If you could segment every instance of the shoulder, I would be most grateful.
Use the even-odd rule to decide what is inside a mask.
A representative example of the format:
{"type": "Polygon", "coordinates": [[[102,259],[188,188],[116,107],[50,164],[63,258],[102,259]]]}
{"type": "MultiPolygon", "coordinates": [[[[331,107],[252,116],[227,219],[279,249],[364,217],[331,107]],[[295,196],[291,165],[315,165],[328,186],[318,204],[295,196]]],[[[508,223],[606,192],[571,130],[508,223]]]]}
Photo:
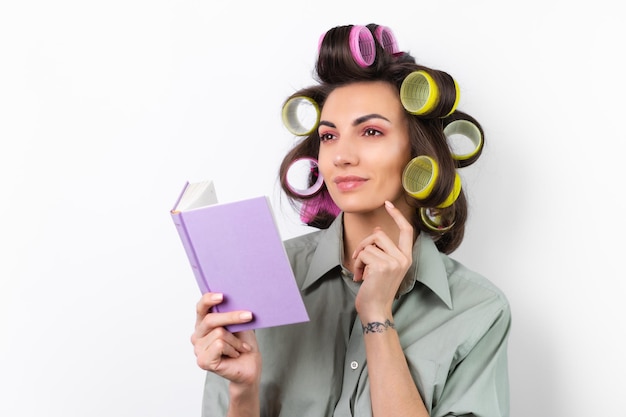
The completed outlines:
{"type": "Polygon", "coordinates": [[[301,251],[310,248],[315,248],[319,241],[322,230],[317,230],[312,232],[311,232],[298,236],[288,239],[283,242],[288,253],[301,251]]]}
{"type": "Polygon", "coordinates": [[[323,234],[323,230],[318,230],[283,241],[286,252],[292,262],[296,260],[305,260],[310,258],[317,248],[321,239],[323,234]]]}
{"type": "Polygon", "coordinates": [[[495,315],[503,314],[510,317],[510,304],[504,292],[493,282],[483,275],[469,268],[457,260],[445,254],[441,254],[442,259],[448,276],[448,283],[455,308],[460,307],[466,308],[472,305],[488,305],[495,315]]]}
{"type": "Polygon", "coordinates": [[[284,246],[296,278],[299,281],[303,280],[307,270],[318,246],[323,233],[323,230],[317,230],[303,235],[288,239],[284,241],[284,246]]]}
{"type": "Polygon", "coordinates": [[[462,263],[446,254],[441,254],[449,279],[450,285],[462,283],[480,288],[498,298],[506,300],[505,293],[489,279],[480,273],[474,270],[469,268],[462,263]]]}

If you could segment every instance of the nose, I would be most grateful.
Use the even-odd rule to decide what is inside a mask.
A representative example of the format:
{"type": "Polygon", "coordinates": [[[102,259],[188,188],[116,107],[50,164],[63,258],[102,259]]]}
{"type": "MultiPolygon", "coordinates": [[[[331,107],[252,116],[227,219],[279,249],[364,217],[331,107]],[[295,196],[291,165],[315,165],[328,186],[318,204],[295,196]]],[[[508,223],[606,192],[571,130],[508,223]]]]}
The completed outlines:
{"type": "Polygon", "coordinates": [[[335,150],[335,154],[333,160],[335,166],[339,166],[352,165],[358,163],[358,155],[357,150],[355,146],[355,141],[351,138],[344,136],[336,143],[335,150]]]}

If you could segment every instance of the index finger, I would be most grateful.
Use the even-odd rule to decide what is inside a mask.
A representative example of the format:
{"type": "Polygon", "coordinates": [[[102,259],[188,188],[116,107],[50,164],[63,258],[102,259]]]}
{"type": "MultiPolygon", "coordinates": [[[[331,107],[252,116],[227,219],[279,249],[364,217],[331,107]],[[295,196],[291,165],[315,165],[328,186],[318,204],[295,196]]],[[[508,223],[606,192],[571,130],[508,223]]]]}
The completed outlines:
{"type": "Polygon", "coordinates": [[[409,221],[405,218],[401,211],[394,206],[390,201],[385,201],[385,206],[389,214],[393,218],[397,225],[400,231],[399,235],[398,244],[399,249],[406,254],[411,254],[413,245],[413,227],[409,221]]]}

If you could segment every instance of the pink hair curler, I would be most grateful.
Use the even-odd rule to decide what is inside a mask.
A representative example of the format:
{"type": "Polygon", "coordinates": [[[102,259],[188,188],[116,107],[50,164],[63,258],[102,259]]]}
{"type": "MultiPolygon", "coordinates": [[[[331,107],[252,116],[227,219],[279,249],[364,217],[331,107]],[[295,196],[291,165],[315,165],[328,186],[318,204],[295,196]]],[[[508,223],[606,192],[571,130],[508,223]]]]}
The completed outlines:
{"type": "Polygon", "coordinates": [[[371,32],[367,27],[360,25],[356,25],[351,28],[349,39],[350,48],[354,59],[359,66],[366,67],[372,65],[375,59],[375,41],[371,32]]]}
{"type": "Polygon", "coordinates": [[[378,26],[375,30],[374,34],[376,38],[385,51],[391,54],[397,54],[399,51],[399,49],[395,36],[391,30],[391,29],[385,26],[378,26]]]}
{"type": "Polygon", "coordinates": [[[321,49],[322,44],[326,34],[326,32],[323,32],[319,38],[318,43],[318,54],[321,49]]]}
{"type": "Polygon", "coordinates": [[[321,189],[323,184],[323,177],[318,168],[318,162],[316,159],[309,157],[302,157],[293,161],[286,172],[285,182],[290,191],[301,197],[305,197],[313,195],[321,189]],[[305,183],[305,187],[298,187],[294,185],[295,182],[300,183],[305,183]],[[313,178],[315,180],[311,186],[310,183],[313,178]]]}
{"type": "MultiPolygon", "coordinates": [[[[375,57],[375,40],[373,35],[367,27],[362,25],[355,25],[351,27],[348,42],[353,58],[358,65],[362,67],[367,67],[373,64],[375,57]]],[[[324,40],[327,33],[326,31],[318,38],[318,54],[320,51],[324,40]]],[[[388,34],[384,35],[388,38],[388,34]]]]}

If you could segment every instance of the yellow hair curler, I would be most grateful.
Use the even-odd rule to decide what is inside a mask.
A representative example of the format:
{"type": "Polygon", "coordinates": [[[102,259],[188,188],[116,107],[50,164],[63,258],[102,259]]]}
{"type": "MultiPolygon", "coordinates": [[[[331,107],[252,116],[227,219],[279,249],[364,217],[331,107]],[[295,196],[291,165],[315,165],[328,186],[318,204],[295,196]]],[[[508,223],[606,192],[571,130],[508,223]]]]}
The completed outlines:
{"type": "MultiPolygon", "coordinates": [[[[429,197],[439,177],[439,167],[437,162],[431,157],[425,155],[421,155],[412,159],[406,166],[403,172],[402,183],[406,192],[414,198],[419,200],[423,200],[429,197]]],[[[461,179],[458,173],[455,173],[455,177],[453,189],[444,202],[437,206],[437,208],[445,208],[451,206],[457,199],[461,190],[461,179]]]]}
{"type": "Polygon", "coordinates": [[[406,166],[403,172],[402,183],[405,190],[413,197],[419,200],[422,200],[428,197],[432,191],[439,175],[439,168],[437,162],[431,157],[425,155],[421,155],[412,159],[406,166]]]}
{"type": "Polygon", "coordinates": [[[400,93],[400,97],[403,107],[410,113],[416,115],[424,115],[432,111],[438,105],[440,93],[437,84],[430,74],[423,70],[413,72],[406,76],[401,85],[400,93]]]}
{"type": "Polygon", "coordinates": [[[445,233],[443,232],[449,231],[455,224],[454,217],[453,215],[452,221],[444,225],[444,220],[438,210],[430,208],[426,208],[422,207],[420,210],[420,215],[423,223],[430,229],[436,232],[445,233]]]}
{"type": "Polygon", "coordinates": [[[282,119],[283,123],[289,132],[297,136],[305,136],[310,134],[317,128],[320,118],[320,112],[318,104],[311,98],[303,96],[297,96],[288,100],[283,107],[282,112],[282,119]]]}
{"type": "Polygon", "coordinates": [[[459,136],[469,139],[473,145],[471,149],[467,152],[456,152],[453,148],[452,151],[452,156],[455,160],[462,161],[466,161],[474,157],[481,151],[483,144],[483,136],[479,128],[475,124],[470,121],[462,119],[458,119],[451,122],[444,128],[443,132],[452,148],[457,144],[457,148],[460,140],[459,136]]]}
{"type": "Polygon", "coordinates": [[[437,208],[445,208],[451,206],[457,199],[460,193],[461,189],[461,179],[458,173],[455,173],[455,178],[454,182],[453,189],[444,202],[437,206],[437,208]]]}
{"type": "Polygon", "coordinates": [[[458,84],[456,80],[454,79],[453,79],[455,90],[455,100],[451,109],[448,114],[443,117],[447,117],[451,115],[456,109],[459,103],[460,99],[460,89],[458,84]]]}

